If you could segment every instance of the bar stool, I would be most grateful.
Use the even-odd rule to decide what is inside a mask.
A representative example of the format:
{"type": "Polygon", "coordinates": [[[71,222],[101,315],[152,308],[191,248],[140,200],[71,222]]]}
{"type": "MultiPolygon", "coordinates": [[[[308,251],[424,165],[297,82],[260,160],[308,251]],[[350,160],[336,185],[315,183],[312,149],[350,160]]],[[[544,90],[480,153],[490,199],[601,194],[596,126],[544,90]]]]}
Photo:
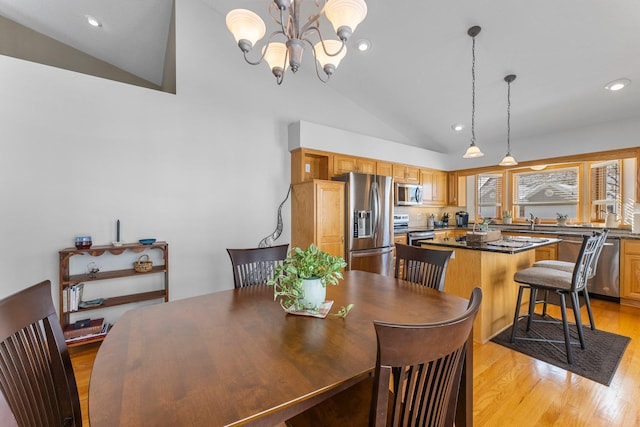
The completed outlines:
{"type": "MultiPolygon", "coordinates": [[[[534,263],[532,267],[541,267],[550,268],[572,273],[575,267],[575,262],[556,260],[542,260],[534,263]]],[[[590,267],[588,279],[589,280],[593,279],[596,275],[599,258],[606,241],[609,231],[608,229],[604,229],[600,234],[600,240],[599,240],[596,254],[592,261],[592,265],[590,267]]],[[[593,316],[587,287],[585,286],[583,292],[591,329],[595,331],[595,322],[593,316]]],[[[546,316],[548,291],[545,291],[545,301],[542,314],[546,316]]]]}
{"type": "Polygon", "coordinates": [[[582,349],[586,348],[583,334],[578,293],[586,289],[586,285],[602,233],[598,233],[591,236],[584,236],[578,257],[572,273],[556,269],[544,267],[531,267],[518,271],[514,276],[514,281],[520,284],[512,329],[511,344],[518,340],[544,342],[550,344],[561,351],[555,344],[564,342],[568,364],[573,364],[573,359],[571,346],[579,344],[582,349]],[[526,331],[530,333],[533,322],[548,323],[563,323],[564,340],[555,340],[541,336],[537,338],[526,336],[517,336],[518,321],[523,318],[527,318],[527,324],[526,331]],[[537,300],[538,290],[546,292],[553,292],[559,297],[562,317],[561,321],[551,318],[544,314],[542,319],[534,319],[535,305],[539,303],[546,304],[546,299],[537,300]],[[570,296],[575,319],[575,326],[578,334],[579,342],[571,341],[566,309],[566,296],[570,296]],[[525,288],[530,291],[529,309],[527,314],[521,315],[520,311],[523,295],[525,288]]]}

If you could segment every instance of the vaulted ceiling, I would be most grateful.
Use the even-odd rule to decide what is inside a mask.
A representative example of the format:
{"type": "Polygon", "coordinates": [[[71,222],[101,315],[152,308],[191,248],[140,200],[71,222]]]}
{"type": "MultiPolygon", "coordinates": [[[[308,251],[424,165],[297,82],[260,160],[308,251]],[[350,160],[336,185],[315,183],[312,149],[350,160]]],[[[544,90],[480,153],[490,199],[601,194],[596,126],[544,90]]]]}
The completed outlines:
{"type": "MultiPolygon", "coordinates": [[[[452,154],[464,151],[470,140],[471,99],[471,41],[467,29],[477,24],[483,29],[476,39],[476,143],[506,144],[507,88],[504,77],[509,74],[517,74],[511,90],[511,141],[605,122],[640,117],[640,30],[640,2],[633,0],[542,0],[536,1],[508,0],[406,1],[402,2],[368,0],[368,16],[348,43],[349,51],[329,83],[331,87],[397,131],[401,138],[398,142],[452,154]],[[606,83],[620,78],[631,79],[631,85],[617,92],[603,90],[606,83]],[[372,47],[367,53],[356,52],[354,42],[362,38],[370,40],[372,47]],[[460,132],[454,132],[451,127],[455,122],[467,126],[460,132]]],[[[160,80],[172,7],[172,0],[64,0],[53,2],[34,0],[0,0],[0,15],[15,21],[151,81],[160,80]],[[82,19],[87,13],[103,21],[102,34],[91,33],[82,19]]],[[[269,0],[190,0],[203,2],[219,13],[219,20],[210,24],[224,26],[225,14],[233,8],[244,7],[261,14],[268,26],[267,33],[275,29],[268,15],[269,0]]],[[[230,36],[216,43],[234,43],[230,36]]],[[[331,26],[324,22],[322,26],[328,34],[331,26]]],[[[283,84],[296,77],[288,73],[283,84]]],[[[180,24],[178,20],[176,38],[180,38],[180,24]]]]}

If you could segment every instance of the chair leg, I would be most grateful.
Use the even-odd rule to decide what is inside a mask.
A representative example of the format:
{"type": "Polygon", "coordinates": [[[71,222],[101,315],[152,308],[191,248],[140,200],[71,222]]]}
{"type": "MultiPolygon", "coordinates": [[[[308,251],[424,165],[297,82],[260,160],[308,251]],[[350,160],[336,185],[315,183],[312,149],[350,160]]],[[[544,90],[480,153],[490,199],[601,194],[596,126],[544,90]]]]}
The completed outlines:
{"type": "Polygon", "coordinates": [[[590,302],[590,300],[587,288],[585,287],[583,291],[583,294],[585,299],[585,303],[590,323],[590,326],[592,330],[596,330],[595,324],[591,307],[590,302]]]}
{"type": "Polygon", "coordinates": [[[534,312],[536,304],[537,298],[537,288],[531,287],[530,288],[530,298],[528,316],[527,323],[527,327],[526,329],[528,333],[530,331],[533,320],[534,312]]]}
{"type": "Polygon", "coordinates": [[[517,302],[515,309],[514,319],[512,329],[511,339],[510,342],[513,343],[515,342],[516,333],[519,319],[520,317],[520,309],[522,300],[523,292],[526,286],[522,285],[519,288],[517,302]]]}
{"type": "Polygon", "coordinates": [[[580,308],[578,294],[577,292],[572,292],[571,295],[574,313],[576,326],[579,338],[580,344],[582,349],[586,348],[583,332],[580,308]]]}
{"type": "Polygon", "coordinates": [[[571,344],[569,330],[569,326],[567,318],[566,306],[565,295],[564,293],[558,293],[560,299],[562,319],[565,339],[565,345],[568,364],[573,364],[573,360],[571,348],[571,344]]]}
{"type": "Polygon", "coordinates": [[[544,318],[547,314],[547,309],[549,292],[550,291],[546,290],[544,292],[544,297],[543,306],[542,315],[544,318]]]}

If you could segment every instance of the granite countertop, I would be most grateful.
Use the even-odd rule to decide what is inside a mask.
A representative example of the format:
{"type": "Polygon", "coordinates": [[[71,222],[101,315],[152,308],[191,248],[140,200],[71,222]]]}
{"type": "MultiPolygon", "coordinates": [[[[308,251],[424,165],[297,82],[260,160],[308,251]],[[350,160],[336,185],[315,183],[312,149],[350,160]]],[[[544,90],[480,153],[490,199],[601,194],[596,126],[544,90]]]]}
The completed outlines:
{"type": "MultiPolygon", "coordinates": [[[[489,228],[512,233],[516,233],[524,235],[531,234],[544,234],[563,236],[580,236],[589,234],[595,231],[600,231],[605,227],[599,226],[577,225],[560,226],[552,224],[536,224],[533,231],[530,229],[530,225],[526,224],[511,224],[507,225],[499,224],[491,224],[489,228]]],[[[454,226],[430,228],[426,225],[422,226],[409,226],[407,230],[396,232],[396,234],[418,231],[430,231],[463,230],[472,231],[473,227],[471,226],[464,228],[454,226]]],[[[640,234],[633,234],[629,228],[610,228],[608,238],[640,239],[640,234]]]]}
{"type": "Polygon", "coordinates": [[[525,236],[514,236],[506,239],[502,239],[497,241],[480,243],[467,243],[466,240],[451,238],[428,240],[420,240],[418,243],[427,245],[438,246],[456,249],[464,249],[486,251],[498,253],[513,254],[523,252],[559,242],[562,239],[554,238],[540,238],[525,236]]]}
{"type": "MultiPolygon", "coordinates": [[[[601,231],[605,228],[601,226],[573,225],[562,226],[554,225],[546,225],[539,224],[535,225],[534,230],[530,230],[530,225],[499,225],[490,225],[491,229],[498,229],[506,232],[522,234],[544,234],[563,236],[580,236],[587,235],[593,232],[597,232],[601,231]]],[[[633,234],[629,228],[609,228],[609,233],[608,238],[640,239],[640,234],[633,234]]]]}

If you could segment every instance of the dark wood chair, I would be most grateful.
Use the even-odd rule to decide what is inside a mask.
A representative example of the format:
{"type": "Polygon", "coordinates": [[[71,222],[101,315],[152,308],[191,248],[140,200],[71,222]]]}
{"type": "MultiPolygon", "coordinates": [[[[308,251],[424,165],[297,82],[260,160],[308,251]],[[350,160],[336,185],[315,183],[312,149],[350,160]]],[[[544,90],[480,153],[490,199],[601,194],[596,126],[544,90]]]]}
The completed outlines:
{"type": "Polygon", "coordinates": [[[579,345],[582,349],[586,348],[583,332],[580,310],[579,293],[586,289],[586,285],[590,275],[594,259],[598,253],[598,247],[602,233],[595,233],[591,236],[584,236],[577,260],[572,273],[553,268],[541,267],[531,267],[518,271],[514,276],[514,281],[520,284],[512,329],[511,341],[513,344],[517,340],[543,342],[548,343],[561,351],[555,344],[564,343],[566,357],[569,364],[573,364],[572,345],[579,345]],[[518,321],[523,318],[527,319],[526,331],[530,333],[533,322],[548,323],[562,323],[564,335],[564,340],[553,339],[536,334],[536,336],[517,336],[518,321]],[[538,301],[537,295],[538,291],[553,293],[559,298],[562,319],[558,320],[544,314],[541,319],[534,319],[534,312],[536,304],[546,304],[546,297],[538,301]],[[527,314],[521,315],[520,310],[524,289],[530,290],[529,310],[527,314]],[[566,297],[570,298],[575,320],[575,323],[569,323],[567,316],[567,304],[566,297]],[[575,325],[579,341],[572,341],[570,334],[570,325],[575,325]]]}
{"type": "Polygon", "coordinates": [[[481,288],[474,288],[466,312],[457,318],[437,323],[416,325],[398,324],[374,321],[377,339],[377,359],[373,378],[365,380],[351,388],[337,394],[331,398],[287,421],[289,427],[338,426],[342,427],[419,426],[443,427],[453,426],[466,351],[471,335],[473,323],[481,303],[482,293],[481,288]]]}
{"type": "MultiPolygon", "coordinates": [[[[532,267],[542,267],[556,269],[570,273],[572,273],[575,268],[575,262],[556,260],[542,260],[534,263],[532,267]]],[[[597,270],[597,266],[601,253],[606,241],[609,231],[608,229],[604,229],[600,234],[599,232],[600,239],[597,246],[596,253],[592,260],[592,264],[589,271],[588,280],[592,280],[596,276],[597,270]]],[[[589,296],[588,289],[586,285],[582,292],[583,298],[584,298],[591,329],[594,330],[596,329],[589,296]]],[[[549,291],[545,291],[545,302],[543,308],[542,315],[545,316],[547,311],[548,295],[549,291]]]]}
{"type": "Polygon", "coordinates": [[[396,244],[395,277],[400,279],[427,286],[431,288],[443,291],[446,271],[448,263],[453,251],[443,250],[436,250],[401,244],[396,244]]]}
{"type": "Polygon", "coordinates": [[[78,392],[69,354],[51,296],[51,283],[47,280],[3,299],[0,303],[0,388],[17,424],[24,427],[49,426],[80,427],[82,422],[78,392]]]}
{"type": "Polygon", "coordinates": [[[234,280],[234,287],[237,288],[259,284],[264,284],[273,277],[275,267],[283,262],[287,255],[289,244],[263,248],[233,249],[227,249],[232,264],[234,280]]]}

